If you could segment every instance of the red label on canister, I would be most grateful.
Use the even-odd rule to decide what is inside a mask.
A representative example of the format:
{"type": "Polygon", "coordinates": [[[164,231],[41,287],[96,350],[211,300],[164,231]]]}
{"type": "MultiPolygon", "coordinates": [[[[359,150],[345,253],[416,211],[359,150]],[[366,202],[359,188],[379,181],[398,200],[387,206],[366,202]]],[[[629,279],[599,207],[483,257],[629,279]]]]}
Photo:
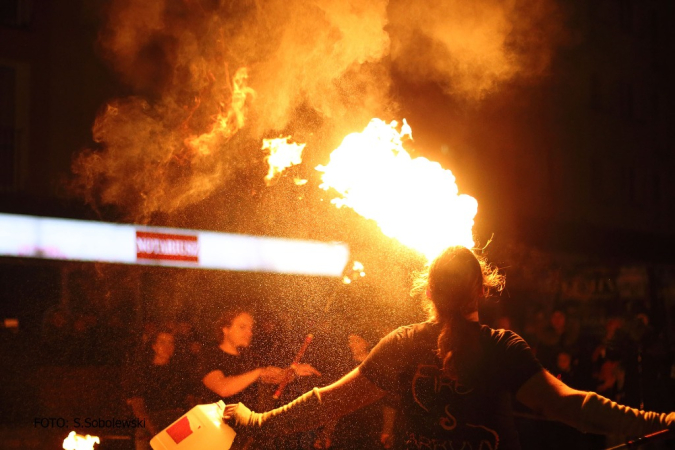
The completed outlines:
{"type": "Polygon", "coordinates": [[[187,416],[183,416],[183,417],[166,429],[166,431],[177,445],[187,437],[192,434],[192,430],[187,416]]]}

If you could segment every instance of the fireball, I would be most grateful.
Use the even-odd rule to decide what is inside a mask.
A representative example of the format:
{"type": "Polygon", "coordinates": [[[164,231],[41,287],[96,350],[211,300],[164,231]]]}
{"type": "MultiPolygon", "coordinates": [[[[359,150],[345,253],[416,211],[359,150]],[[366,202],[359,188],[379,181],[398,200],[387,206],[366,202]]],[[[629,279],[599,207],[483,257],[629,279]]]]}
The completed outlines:
{"type": "Polygon", "coordinates": [[[329,164],[315,168],[321,172],[322,189],[335,193],[336,197],[331,200],[337,207],[347,206],[365,218],[374,220],[384,234],[399,241],[404,245],[422,254],[430,261],[444,249],[452,245],[461,245],[472,249],[474,245],[472,230],[477,209],[477,201],[469,195],[460,194],[453,173],[439,164],[422,157],[413,158],[402,145],[406,139],[411,139],[411,130],[404,119],[400,131],[397,121],[387,123],[379,119],[373,119],[362,133],[353,133],[345,137],[341,145],[331,153],[329,164]]]}

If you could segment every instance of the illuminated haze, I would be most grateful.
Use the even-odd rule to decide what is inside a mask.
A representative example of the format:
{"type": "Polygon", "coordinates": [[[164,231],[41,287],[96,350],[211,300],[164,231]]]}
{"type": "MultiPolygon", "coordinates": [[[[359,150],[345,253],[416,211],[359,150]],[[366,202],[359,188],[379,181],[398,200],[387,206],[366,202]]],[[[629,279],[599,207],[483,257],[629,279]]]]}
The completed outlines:
{"type": "MultiPolygon", "coordinates": [[[[251,170],[265,174],[259,141],[264,137],[277,137],[282,130],[322,134],[331,142],[367,124],[372,117],[401,118],[392,86],[392,70],[414,81],[439,83],[451,95],[471,101],[481,99],[515,77],[533,77],[545,72],[552,52],[556,9],[550,0],[464,1],[302,0],[236,1],[190,0],[174,1],[112,0],[106,13],[107,23],[100,33],[100,52],[134,95],[112,100],[101,108],[92,130],[96,147],[80,153],[73,162],[74,184],[92,205],[114,204],[132,221],[147,222],[154,212],[174,212],[233,186],[234,176],[251,170]],[[302,121],[309,110],[316,119],[311,125],[302,121]]],[[[308,146],[304,153],[329,150],[308,146]]]]}

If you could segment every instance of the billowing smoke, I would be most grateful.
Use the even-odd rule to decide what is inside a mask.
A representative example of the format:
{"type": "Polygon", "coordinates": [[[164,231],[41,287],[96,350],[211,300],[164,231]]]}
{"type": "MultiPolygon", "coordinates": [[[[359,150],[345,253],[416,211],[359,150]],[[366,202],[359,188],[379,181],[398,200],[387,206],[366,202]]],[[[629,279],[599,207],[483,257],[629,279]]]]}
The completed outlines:
{"type": "Polygon", "coordinates": [[[430,0],[420,0],[412,2],[394,1],[390,9],[391,33],[392,37],[391,56],[396,68],[412,79],[438,82],[449,94],[471,100],[480,99],[490,92],[499,89],[502,84],[518,77],[532,78],[543,74],[548,67],[555,45],[562,41],[562,17],[555,3],[548,0],[485,0],[477,1],[455,0],[436,1],[430,0]]]}
{"type": "MultiPolygon", "coordinates": [[[[518,75],[540,73],[546,68],[552,49],[546,26],[556,14],[551,0],[414,1],[356,0],[110,0],[106,26],[100,33],[100,51],[134,95],[106,104],[93,126],[93,137],[98,147],[81,153],[74,162],[75,184],[94,205],[116,204],[130,220],[147,221],[154,212],[172,212],[206,198],[215,191],[229,188],[236,174],[247,171],[266,172],[260,148],[260,138],[281,132],[343,135],[363,126],[373,117],[391,116],[396,107],[391,78],[392,66],[408,77],[440,83],[452,94],[476,100],[518,75]]],[[[320,142],[334,141],[337,136],[330,135],[320,142]]]]}

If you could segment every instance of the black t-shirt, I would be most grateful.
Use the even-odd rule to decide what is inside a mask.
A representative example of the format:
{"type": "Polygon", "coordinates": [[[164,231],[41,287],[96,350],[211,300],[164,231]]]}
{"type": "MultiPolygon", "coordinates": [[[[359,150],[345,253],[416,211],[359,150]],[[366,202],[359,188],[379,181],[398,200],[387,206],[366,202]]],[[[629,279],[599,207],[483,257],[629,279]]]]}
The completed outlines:
{"type": "Polygon", "coordinates": [[[406,449],[431,448],[498,449],[503,450],[520,449],[511,409],[511,397],[529,378],[543,369],[524,340],[511,331],[495,330],[479,324],[479,340],[483,355],[479,362],[475,380],[468,386],[462,385],[442,374],[442,362],[436,354],[437,342],[441,327],[437,324],[427,322],[398,328],[380,341],[360,367],[360,372],[378,387],[399,397],[406,449]]]}
{"type": "Polygon", "coordinates": [[[180,409],[185,410],[188,405],[186,400],[188,392],[187,388],[189,384],[173,360],[168,365],[154,365],[150,363],[140,363],[133,366],[129,372],[126,380],[127,386],[127,398],[139,397],[143,399],[147,411],[151,414],[155,412],[180,409]]]}
{"type": "MultiPolygon", "coordinates": [[[[225,377],[239,375],[253,370],[258,367],[254,360],[253,356],[247,352],[243,352],[239,355],[232,355],[223,351],[219,347],[215,346],[204,349],[200,356],[200,363],[199,367],[200,381],[208,374],[214,371],[221,371],[225,377]]],[[[228,403],[234,403],[241,402],[250,407],[256,404],[257,395],[256,382],[253,383],[237,394],[227,397],[223,399],[219,395],[205,387],[202,380],[202,401],[209,403],[216,402],[222,399],[228,403]]]]}

